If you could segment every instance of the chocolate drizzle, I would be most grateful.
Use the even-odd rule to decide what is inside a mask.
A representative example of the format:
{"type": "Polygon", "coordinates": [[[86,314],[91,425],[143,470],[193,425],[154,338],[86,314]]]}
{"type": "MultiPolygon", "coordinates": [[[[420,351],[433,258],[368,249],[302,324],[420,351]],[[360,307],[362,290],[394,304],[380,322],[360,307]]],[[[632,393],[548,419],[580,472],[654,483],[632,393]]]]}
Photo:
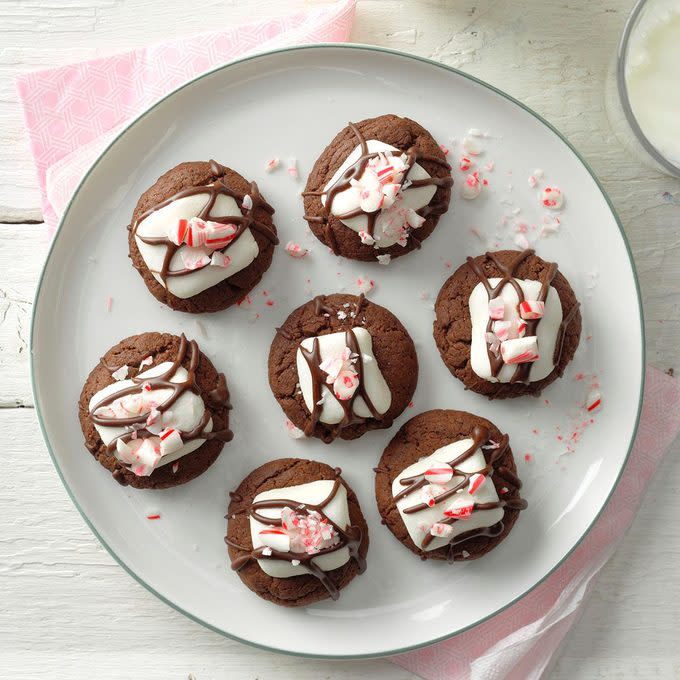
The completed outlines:
{"type": "MultiPolygon", "coordinates": [[[[452,488],[434,497],[434,506],[454,496],[468,486],[471,477],[475,474],[482,474],[494,479],[501,478],[506,485],[514,490],[512,497],[492,502],[482,503],[475,502],[472,512],[502,508],[520,511],[527,507],[527,502],[518,495],[522,485],[516,474],[500,463],[509,446],[509,439],[507,435],[503,435],[498,447],[491,450],[490,455],[485,454],[485,467],[481,470],[468,473],[457,467],[472,456],[481,446],[490,441],[487,427],[476,425],[472,433],[472,444],[462,453],[447,463],[453,468],[454,479],[460,478],[452,488]]],[[[480,537],[494,537],[500,535],[504,528],[502,521],[491,526],[464,532],[453,537],[448,544],[448,560],[453,562],[456,547],[469,540],[480,537]]],[[[405,488],[395,495],[393,499],[394,504],[428,484],[423,473],[402,479],[398,482],[405,488]]],[[[417,503],[402,509],[403,514],[412,514],[426,510],[430,507],[425,503],[417,503]]],[[[436,537],[428,533],[423,540],[420,547],[423,551],[436,537]]],[[[451,525],[460,520],[454,517],[444,516],[438,523],[451,525]]]]}
{"type": "MultiPolygon", "coordinates": [[[[529,255],[534,255],[535,251],[531,249],[526,249],[518,253],[515,259],[508,265],[503,264],[493,252],[486,252],[485,256],[497,267],[501,274],[500,279],[496,286],[492,286],[481,265],[473,257],[467,257],[467,264],[477,276],[486,290],[490,300],[501,296],[505,285],[510,284],[514,289],[518,298],[518,306],[525,300],[524,291],[515,277],[517,269],[529,255]]],[[[578,302],[563,319],[560,325],[553,355],[553,365],[557,365],[560,360],[567,327],[576,315],[579,307],[578,302]]],[[[545,303],[552,283],[557,275],[558,267],[556,263],[550,263],[545,276],[541,282],[541,287],[537,299],[545,303]]],[[[529,383],[533,362],[518,363],[509,383],[529,383]]],[[[491,344],[486,340],[487,352],[492,376],[497,377],[505,364],[500,353],[491,352],[491,344]]],[[[542,318],[525,320],[526,325],[525,336],[535,336],[542,318]]],[[[493,320],[489,318],[486,328],[487,333],[492,332],[493,320]]]]}
{"type": "MultiPolygon", "coordinates": [[[[196,341],[188,341],[182,333],[177,354],[170,367],[161,374],[153,377],[130,377],[133,384],[102,398],[90,408],[89,417],[92,423],[101,427],[125,427],[128,431],[114,438],[106,447],[108,453],[116,450],[118,439],[126,443],[133,439],[145,438],[157,436],[145,428],[148,412],[143,412],[138,415],[122,418],[100,414],[97,411],[110,405],[119,398],[139,392],[148,384],[151,390],[171,390],[170,395],[155,408],[160,413],[167,412],[187,390],[202,396],[196,382],[196,370],[201,356],[196,341]],[[189,365],[186,379],[182,381],[172,381],[173,377],[186,358],[189,349],[189,365]]],[[[207,407],[199,424],[190,431],[180,433],[184,443],[197,439],[211,440],[216,439],[227,442],[233,438],[233,434],[229,429],[207,432],[203,431],[212,417],[207,407]]],[[[229,394],[223,374],[219,374],[218,386],[206,396],[214,404],[231,409],[229,394]]],[[[120,482],[123,469],[115,469],[112,475],[120,482]]],[[[102,362],[108,371],[112,369],[102,362]]]]}
{"type": "MultiPolygon", "coordinates": [[[[332,213],[332,205],[336,196],[350,187],[352,180],[360,180],[370,160],[381,155],[396,155],[407,154],[406,169],[403,175],[402,184],[408,183],[404,189],[428,186],[447,187],[453,184],[453,177],[432,177],[409,181],[408,176],[414,165],[419,161],[423,161],[437,164],[450,170],[450,166],[446,161],[434,156],[420,153],[415,145],[410,147],[406,152],[398,151],[383,151],[369,152],[367,141],[355,124],[351,122],[348,125],[356,137],[361,150],[361,155],[327,190],[303,192],[303,196],[327,197],[320,216],[305,215],[306,221],[325,224],[325,236],[333,251],[337,255],[337,244],[329,220],[332,213]]],[[[366,232],[373,238],[378,215],[381,211],[366,212],[359,207],[351,211],[335,216],[340,221],[364,215],[368,218],[366,232]]],[[[415,212],[424,217],[443,214],[447,208],[447,204],[442,202],[425,206],[415,212]]],[[[409,227],[406,232],[411,238],[419,249],[420,241],[413,236],[414,230],[409,227]]]]}
{"type": "Polygon", "coordinates": [[[314,563],[315,558],[335,552],[345,547],[349,550],[350,556],[357,563],[359,574],[366,570],[366,561],[359,552],[363,535],[360,527],[350,525],[342,528],[333,521],[323,511],[334,498],[342,483],[340,469],[336,468],[336,476],[331,492],[323,501],[317,504],[308,503],[304,504],[287,499],[278,499],[264,500],[252,503],[248,510],[248,516],[267,526],[282,527],[282,518],[274,519],[261,514],[258,510],[269,509],[282,509],[287,507],[299,513],[311,514],[313,512],[319,513],[337,533],[339,540],[335,545],[320,550],[314,553],[271,550],[271,554],[262,554],[265,546],[255,549],[246,548],[225,537],[225,543],[230,546],[246,553],[233,560],[231,566],[233,570],[238,571],[251,561],[266,559],[290,562],[295,559],[313,576],[321,582],[333,600],[337,600],[339,596],[338,588],[324,571],[314,563]]]}
{"type": "Polygon", "coordinates": [[[161,271],[149,270],[159,276],[163,285],[167,289],[167,278],[187,275],[210,265],[203,265],[194,269],[169,270],[174,255],[185,244],[177,245],[166,236],[142,236],[138,234],[139,225],[152,213],[180,199],[196,195],[207,194],[208,198],[205,204],[196,217],[226,224],[233,224],[237,227],[233,239],[219,251],[224,253],[235,244],[244,232],[249,229],[256,231],[275,245],[279,242],[276,233],[270,226],[255,218],[256,211],[263,210],[272,216],[274,209],[262,198],[256,183],[252,181],[249,195],[252,200],[252,208],[241,207],[241,214],[220,216],[210,214],[219,195],[225,195],[234,199],[239,206],[243,205],[244,196],[227,187],[224,181],[224,173],[227,169],[212,159],[210,165],[211,173],[215,178],[212,184],[186,188],[142,213],[130,228],[134,236],[147,245],[157,246],[164,245],[166,249],[161,271]]]}

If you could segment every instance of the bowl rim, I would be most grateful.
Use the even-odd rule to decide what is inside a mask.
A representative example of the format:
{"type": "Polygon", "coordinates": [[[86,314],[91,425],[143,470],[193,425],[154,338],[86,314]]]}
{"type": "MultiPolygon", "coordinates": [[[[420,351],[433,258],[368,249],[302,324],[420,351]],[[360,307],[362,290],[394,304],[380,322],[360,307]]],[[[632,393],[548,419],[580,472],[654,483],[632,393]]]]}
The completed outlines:
{"type": "Polygon", "coordinates": [[[618,46],[616,64],[616,76],[619,99],[625,117],[638,142],[657,164],[674,177],[680,177],[680,166],[676,165],[663,155],[645,134],[640,125],[631,105],[626,79],[626,64],[630,39],[641,15],[647,5],[648,0],[638,0],[628,17],[618,46]]]}

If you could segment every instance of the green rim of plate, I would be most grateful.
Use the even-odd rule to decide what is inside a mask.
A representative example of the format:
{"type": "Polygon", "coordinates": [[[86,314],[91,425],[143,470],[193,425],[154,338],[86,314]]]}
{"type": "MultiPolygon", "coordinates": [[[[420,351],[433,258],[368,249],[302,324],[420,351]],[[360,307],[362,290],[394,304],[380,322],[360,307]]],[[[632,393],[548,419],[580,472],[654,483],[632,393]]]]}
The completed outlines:
{"type": "Polygon", "coordinates": [[[405,653],[447,640],[489,620],[507,609],[531,592],[557,570],[580,544],[601,515],[618,484],[628,462],[639,424],[645,380],[645,345],[644,320],[639,282],[630,246],[619,217],[609,197],[589,165],[574,147],[556,128],[526,105],[495,87],[473,76],[439,62],[393,49],[356,43],[320,43],[311,45],[299,45],[262,52],[228,62],[188,81],[157,101],[128,124],[103,150],[83,177],[66,207],[53,238],[40,274],[34,300],[31,319],[29,340],[31,387],[36,411],[42,435],[53,463],[66,490],[75,506],[90,529],[110,554],[126,572],[155,596],[188,618],[221,635],[263,650],[304,658],[361,659],[377,658],[405,653]],[[215,627],[187,611],[159,593],[124,563],[100,535],[80,506],[72,491],[66,482],[50,444],[41,414],[40,403],[36,387],[34,360],[35,347],[33,341],[36,312],[45,273],[55,244],[72,205],[95,167],[124,134],[157,107],[180,91],[203,79],[235,65],[282,53],[320,49],[350,50],[382,53],[423,63],[448,71],[486,88],[528,112],[550,130],[571,150],[591,176],[606,202],[615,220],[626,249],[636,289],[640,321],[641,363],[640,391],[635,425],[624,461],[620,471],[604,503],[582,535],[553,568],[532,586],[501,608],[472,624],[449,634],[415,645],[373,653],[334,655],[306,654],[256,643],[215,627]]]}

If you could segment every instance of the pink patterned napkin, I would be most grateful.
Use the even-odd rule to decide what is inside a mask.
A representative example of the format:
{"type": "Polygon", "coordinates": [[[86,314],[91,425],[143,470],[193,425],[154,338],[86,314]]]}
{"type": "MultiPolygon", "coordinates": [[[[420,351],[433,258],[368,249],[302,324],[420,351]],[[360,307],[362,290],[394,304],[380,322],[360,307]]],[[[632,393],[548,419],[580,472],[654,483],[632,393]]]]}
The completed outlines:
{"type": "Polygon", "coordinates": [[[342,42],[348,39],[354,15],[355,0],[340,1],[274,19],[237,26],[220,31],[191,36],[111,56],[51,69],[23,74],[17,78],[17,87],[41,191],[43,216],[50,235],[54,232],[60,216],[82,177],[103,149],[127,123],[169,92],[196,76],[237,57],[289,45],[322,42],[342,42]]]}
{"type": "Polygon", "coordinates": [[[610,557],[634,518],[647,485],[680,428],[680,382],[656,369],[649,367],[647,371],[642,415],[635,444],[621,479],[602,515],[584,540],[566,561],[545,581],[524,598],[498,616],[448,641],[392,658],[400,665],[428,680],[539,680],[565,636],[577,619],[598,573],[610,557]]]}
{"type": "MultiPolygon", "coordinates": [[[[220,31],[189,37],[104,58],[21,75],[17,85],[41,189],[44,219],[51,233],[79,181],[104,147],[129,121],[167,93],[197,75],[238,56],[292,44],[344,41],[349,37],[356,0],[343,0],[266,22],[257,22],[220,31]]],[[[623,476],[603,515],[580,546],[551,577],[511,608],[491,620],[449,641],[393,658],[395,662],[428,680],[538,680],[577,617],[597,573],[605,564],[634,517],[646,485],[680,427],[680,387],[677,381],[651,367],[648,371],[643,414],[635,446],[623,476]]]]}

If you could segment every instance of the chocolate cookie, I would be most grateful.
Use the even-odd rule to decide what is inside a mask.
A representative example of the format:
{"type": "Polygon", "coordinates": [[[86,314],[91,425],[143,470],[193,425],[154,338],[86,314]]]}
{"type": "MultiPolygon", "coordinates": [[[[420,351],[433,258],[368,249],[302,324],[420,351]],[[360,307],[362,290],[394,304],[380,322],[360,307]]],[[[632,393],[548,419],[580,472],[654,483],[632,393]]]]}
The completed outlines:
{"type": "Polygon", "coordinates": [[[469,258],[442,286],[435,305],[434,338],[443,360],[453,375],[462,381],[467,388],[491,398],[501,398],[540,394],[542,389],[561,376],[577,350],[581,329],[579,304],[571,287],[554,263],[545,262],[531,250],[520,251],[506,250],[469,258]]]}
{"type": "Polygon", "coordinates": [[[233,568],[247,587],[261,597],[276,604],[287,606],[305,606],[326,598],[338,599],[340,591],[358,574],[365,570],[365,559],[368,548],[368,529],[355,494],[340,475],[341,471],[322,463],[309,460],[289,458],[268,462],[250,473],[232,494],[228,510],[227,545],[233,568]]]}
{"type": "Polygon", "coordinates": [[[79,400],[79,417],[87,448],[121,485],[159,489],[180,485],[203,473],[217,458],[225,442],[232,440],[232,434],[228,427],[230,404],[225,376],[217,371],[208,358],[201,353],[195,341],[165,333],[150,332],[126,338],[108,351],[87,378],[79,400]]]}
{"type": "Polygon", "coordinates": [[[327,443],[338,437],[349,440],[354,439],[370,430],[390,427],[393,421],[409,404],[417,385],[418,363],[413,341],[404,327],[394,315],[386,309],[365,299],[363,295],[332,294],[327,296],[318,296],[294,311],[277,331],[269,353],[269,382],[275,397],[290,420],[308,436],[315,436],[327,443]]]}
{"type": "Polygon", "coordinates": [[[305,218],[314,234],[336,254],[361,261],[374,261],[381,256],[399,257],[419,247],[435,228],[440,216],[448,209],[453,181],[450,167],[442,150],[427,130],[413,120],[389,114],[355,123],[351,123],[338,134],[318,158],[309,176],[304,193],[305,218]]]}
{"type": "Polygon", "coordinates": [[[235,171],[214,161],[182,163],[165,173],[140,198],[134,211],[129,230],[129,256],[151,292],[158,300],[179,311],[197,313],[223,310],[241,300],[259,281],[271,264],[274,248],[278,241],[272,218],[274,210],[263,198],[254,182],[250,183],[235,171]]]}
{"type": "Polygon", "coordinates": [[[375,489],[378,507],[384,523],[400,542],[423,559],[458,561],[478,558],[497,546],[510,532],[520,511],[528,506],[519,494],[521,486],[507,435],[503,434],[488,420],[466,412],[450,410],[432,410],[416,416],[404,424],[386,448],[376,469],[375,489]]]}

